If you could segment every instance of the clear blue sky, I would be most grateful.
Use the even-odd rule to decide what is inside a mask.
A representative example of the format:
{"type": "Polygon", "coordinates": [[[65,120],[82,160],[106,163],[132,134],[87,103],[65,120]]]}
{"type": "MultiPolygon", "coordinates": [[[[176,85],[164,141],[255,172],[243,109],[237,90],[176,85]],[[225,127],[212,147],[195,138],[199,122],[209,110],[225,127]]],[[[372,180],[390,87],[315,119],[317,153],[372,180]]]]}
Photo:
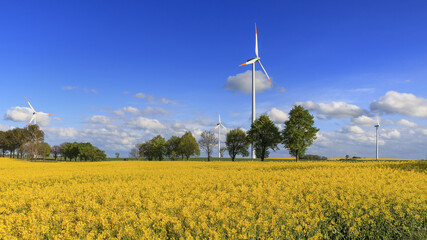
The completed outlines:
{"type": "MultiPolygon", "coordinates": [[[[333,157],[340,157],[346,154],[367,157],[375,157],[373,122],[378,115],[382,121],[380,157],[397,157],[427,158],[424,144],[427,140],[427,96],[426,92],[427,60],[427,2],[422,1],[195,1],[53,1],[5,1],[0,3],[0,103],[0,129],[25,126],[28,121],[24,107],[28,107],[23,97],[28,98],[37,111],[55,114],[49,118],[43,115],[39,121],[46,134],[46,141],[53,145],[66,141],[91,141],[112,156],[116,151],[126,156],[131,146],[159,134],[168,137],[190,130],[196,135],[215,126],[220,110],[223,123],[230,128],[241,127],[249,129],[251,106],[251,95],[243,92],[250,78],[249,67],[237,67],[254,55],[254,22],[258,27],[259,49],[261,60],[273,81],[274,89],[268,88],[264,74],[258,73],[261,88],[257,94],[257,114],[267,113],[279,124],[295,103],[303,104],[316,118],[316,126],[321,129],[319,137],[308,152],[333,157]]],[[[282,149],[271,156],[288,156],[287,151],[282,149]]]]}

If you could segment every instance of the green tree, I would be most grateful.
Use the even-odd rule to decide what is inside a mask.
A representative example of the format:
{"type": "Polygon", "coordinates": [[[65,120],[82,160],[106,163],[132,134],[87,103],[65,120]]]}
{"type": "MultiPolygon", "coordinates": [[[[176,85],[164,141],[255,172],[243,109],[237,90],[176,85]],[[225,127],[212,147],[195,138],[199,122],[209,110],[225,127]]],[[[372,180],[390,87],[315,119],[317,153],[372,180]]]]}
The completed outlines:
{"type": "Polygon", "coordinates": [[[198,142],[201,149],[203,149],[208,155],[208,161],[210,161],[210,158],[213,151],[214,146],[218,144],[218,140],[212,132],[208,131],[204,131],[203,133],[202,131],[201,137],[198,142]]]}
{"type": "Polygon", "coordinates": [[[178,148],[181,138],[177,136],[172,136],[171,139],[170,137],[166,143],[166,153],[169,158],[173,160],[176,160],[176,156],[179,151],[178,148]]]}
{"type": "MultiPolygon", "coordinates": [[[[78,156],[80,159],[80,161],[85,160],[83,161],[93,160],[94,151],[95,151],[94,147],[91,143],[87,142],[85,143],[77,143],[78,155],[78,156]]],[[[74,142],[73,144],[75,144],[74,142]]]]}
{"type": "Polygon", "coordinates": [[[232,129],[226,136],[226,148],[232,160],[233,161],[234,161],[236,156],[240,155],[244,157],[248,156],[249,154],[248,148],[250,144],[247,139],[246,133],[243,130],[239,129],[232,129]]]}
{"type": "Polygon", "coordinates": [[[305,109],[301,106],[294,106],[294,108],[290,111],[289,116],[289,120],[285,121],[285,127],[282,132],[283,143],[285,146],[285,148],[289,150],[290,155],[295,156],[297,161],[306,154],[305,153],[308,146],[310,146],[316,138],[316,135],[319,129],[313,126],[314,124],[313,116],[305,109]]]}
{"type": "Polygon", "coordinates": [[[116,157],[116,159],[119,159],[120,155],[120,153],[115,153],[116,157]]]}
{"type": "Polygon", "coordinates": [[[251,142],[254,144],[256,155],[257,157],[261,158],[261,162],[262,161],[269,156],[269,149],[272,149],[274,151],[279,149],[277,145],[281,143],[281,138],[279,130],[269,118],[267,115],[262,115],[252,123],[251,128],[248,132],[247,137],[249,142],[251,142]]]}
{"type": "Polygon", "coordinates": [[[151,146],[150,153],[152,157],[152,158],[156,159],[161,160],[163,159],[166,153],[166,142],[164,138],[160,135],[157,135],[157,136],[150,140],[151,146]]]}
{"type": "Polygon", "coordinates": [[[153,158],[151,150],[152,145],[150,141],[147,141],[147,142],[140,144],[139,147],[140,156],[141,156],[146,159],[150,160],[154,159],[153,158]]]}
{"type": "Polygon", "coordinates": [[[40,142],[42,143],[39,143],[38,148],[38,152],[42,157],[44,159],[50,156],[51,152],[51,147],[48,143],[44,142],[40,142]]]}
{"type": "Polygon", "coordinates": [[[198,144],[196,140],[190,131],[187,131],[181,138],[180,144],[179,145],[179,149],[180,153],[185,156],[188,161],[190,157],[191,156],[199,156],[200,154],[200,149],[198,144]]]}

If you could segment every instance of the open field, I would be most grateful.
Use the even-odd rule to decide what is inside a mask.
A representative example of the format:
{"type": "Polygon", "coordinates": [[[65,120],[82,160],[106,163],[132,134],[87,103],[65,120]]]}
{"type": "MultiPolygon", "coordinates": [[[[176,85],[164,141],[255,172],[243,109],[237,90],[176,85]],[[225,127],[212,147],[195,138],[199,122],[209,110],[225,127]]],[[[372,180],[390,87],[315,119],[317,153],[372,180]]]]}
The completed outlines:
{"type": "Polygon", "coordinates": [[[30,162],[0,158],[0,239],[65,239],[116,238],[120,239],[185,238],[195,237],[221,239],[267,238],[282,239],[304,238],[317,239],[354,238],[427,239],[427,162],[363,162],[359,163],[337,162],[226,162],[177,162],[117,161],[78,163],[61,162],[57,163],[30,162]]]}

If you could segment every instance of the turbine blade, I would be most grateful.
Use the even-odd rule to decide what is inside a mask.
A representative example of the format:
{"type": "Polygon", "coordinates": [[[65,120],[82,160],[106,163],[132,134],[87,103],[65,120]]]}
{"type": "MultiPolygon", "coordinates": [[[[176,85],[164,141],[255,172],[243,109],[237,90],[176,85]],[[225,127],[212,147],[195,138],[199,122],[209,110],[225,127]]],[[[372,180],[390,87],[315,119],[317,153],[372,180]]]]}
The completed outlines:
{"type": "Polygon", "coordinates": [[[258,56],[258,46],[257,33],[256,22],[255,25],[255,52],[257,58],[258,56]]]}
{"type": "Polygon", "coordinates": [[[228,130],[224,125],[220,124],[220,125],[228,131],[228,130]]]}
{"type": "Polygon", "coordinates": [[[268,78],[272,87],[273,87],[273,85],[271,81],[271,79],[268,75],[265,69],[261,63],[259,59],[258,62],[262,68],[264,72],[268,78]]]}
{"type": "Polygon", "coordinates": [[[242,66],[247,65],[247,63],[242,63],[244,64],[239,65],[239,67],[242,66]]]}
{"type": "Polygon", "coordinates": [[[29,105],[34,112],[36,111],[34,109],[26,97],[25,98],[26,100],[29,105]]]}
{"type": "Polygon", "coordinates": [[[212,131],[213,131],[220,126],[218,124],[216,127],[211,130],[212,131]]]}
{"type": "Polygon", "coordinates": [[[53,114],[52,114],[48,114],[46,115],[53,116],[53,114]]]}
{"type": "Polygon", "coordinates": [[[33,115],[31,119],[27,125],[27,128],[29,126],[34,119],[35,117],[35,115],[33,115]]]}
{"type": "Polygon", "coordinates": [[[219,113],[219,123],[221,123],[220,112],[219,113]]]}

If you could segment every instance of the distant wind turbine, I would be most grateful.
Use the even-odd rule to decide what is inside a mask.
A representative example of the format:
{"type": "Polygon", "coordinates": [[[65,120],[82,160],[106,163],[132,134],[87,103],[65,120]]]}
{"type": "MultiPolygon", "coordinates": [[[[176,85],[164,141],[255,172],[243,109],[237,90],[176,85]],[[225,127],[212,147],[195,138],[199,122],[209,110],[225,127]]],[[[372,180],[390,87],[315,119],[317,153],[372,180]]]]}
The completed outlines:
{"type": "MultiPolygon", "coordinates": [[[[27,98],[25,98],[28,104],[32,110],[33,111],[31,120],[29,122],[27,126],[28,127],[34,120],[34,125],[38,124],[37,123],[37,116],[38,112],[36,112],[30,103],[27,98]]],[[[54,115],[52,114],[46,114],[49,115],[54,115]]]]}
{"type": "MultiPolygon", "coordinates": [[[[261,67],[269,80],[272,87],[273,87],[271,80],[262,64],[261,64],[259,55],[258,54],[258,46],[257,33],[256,22],[255,25],[255,53],[256,57],[251,59],[247,60],[247,62],[240,65],[239,66],[247,65],[252,64],[252,123],[254,122],[256,118],[255,107],[255,88],[256,90],[255,81],[255,63],[258,62],[261,67]]],[[[254,146],[252,142],[251,150],[251,154],[252,160],[256,158],[254,146]]]]}
{"type": "Polygon", "coordinates": [[[379,152],[378,141],[378,130],[380,126],[379,118],[377,116],[377,125],[373,126],[376,128],[376,160],[378,161],[379,152]]]}
{"type": "Polygon", "coordinates": [[[220,130],[222,126],[225,130],[229,131],[228,130],[224,125],[222,125],[220,117],[220,112],[219,115],[219,122],[218,122],[216,127],[211,130],[213,131],[218,128],[218,158],[221,158],[220,144],[221,138],[221,132],[220,130]]]}

